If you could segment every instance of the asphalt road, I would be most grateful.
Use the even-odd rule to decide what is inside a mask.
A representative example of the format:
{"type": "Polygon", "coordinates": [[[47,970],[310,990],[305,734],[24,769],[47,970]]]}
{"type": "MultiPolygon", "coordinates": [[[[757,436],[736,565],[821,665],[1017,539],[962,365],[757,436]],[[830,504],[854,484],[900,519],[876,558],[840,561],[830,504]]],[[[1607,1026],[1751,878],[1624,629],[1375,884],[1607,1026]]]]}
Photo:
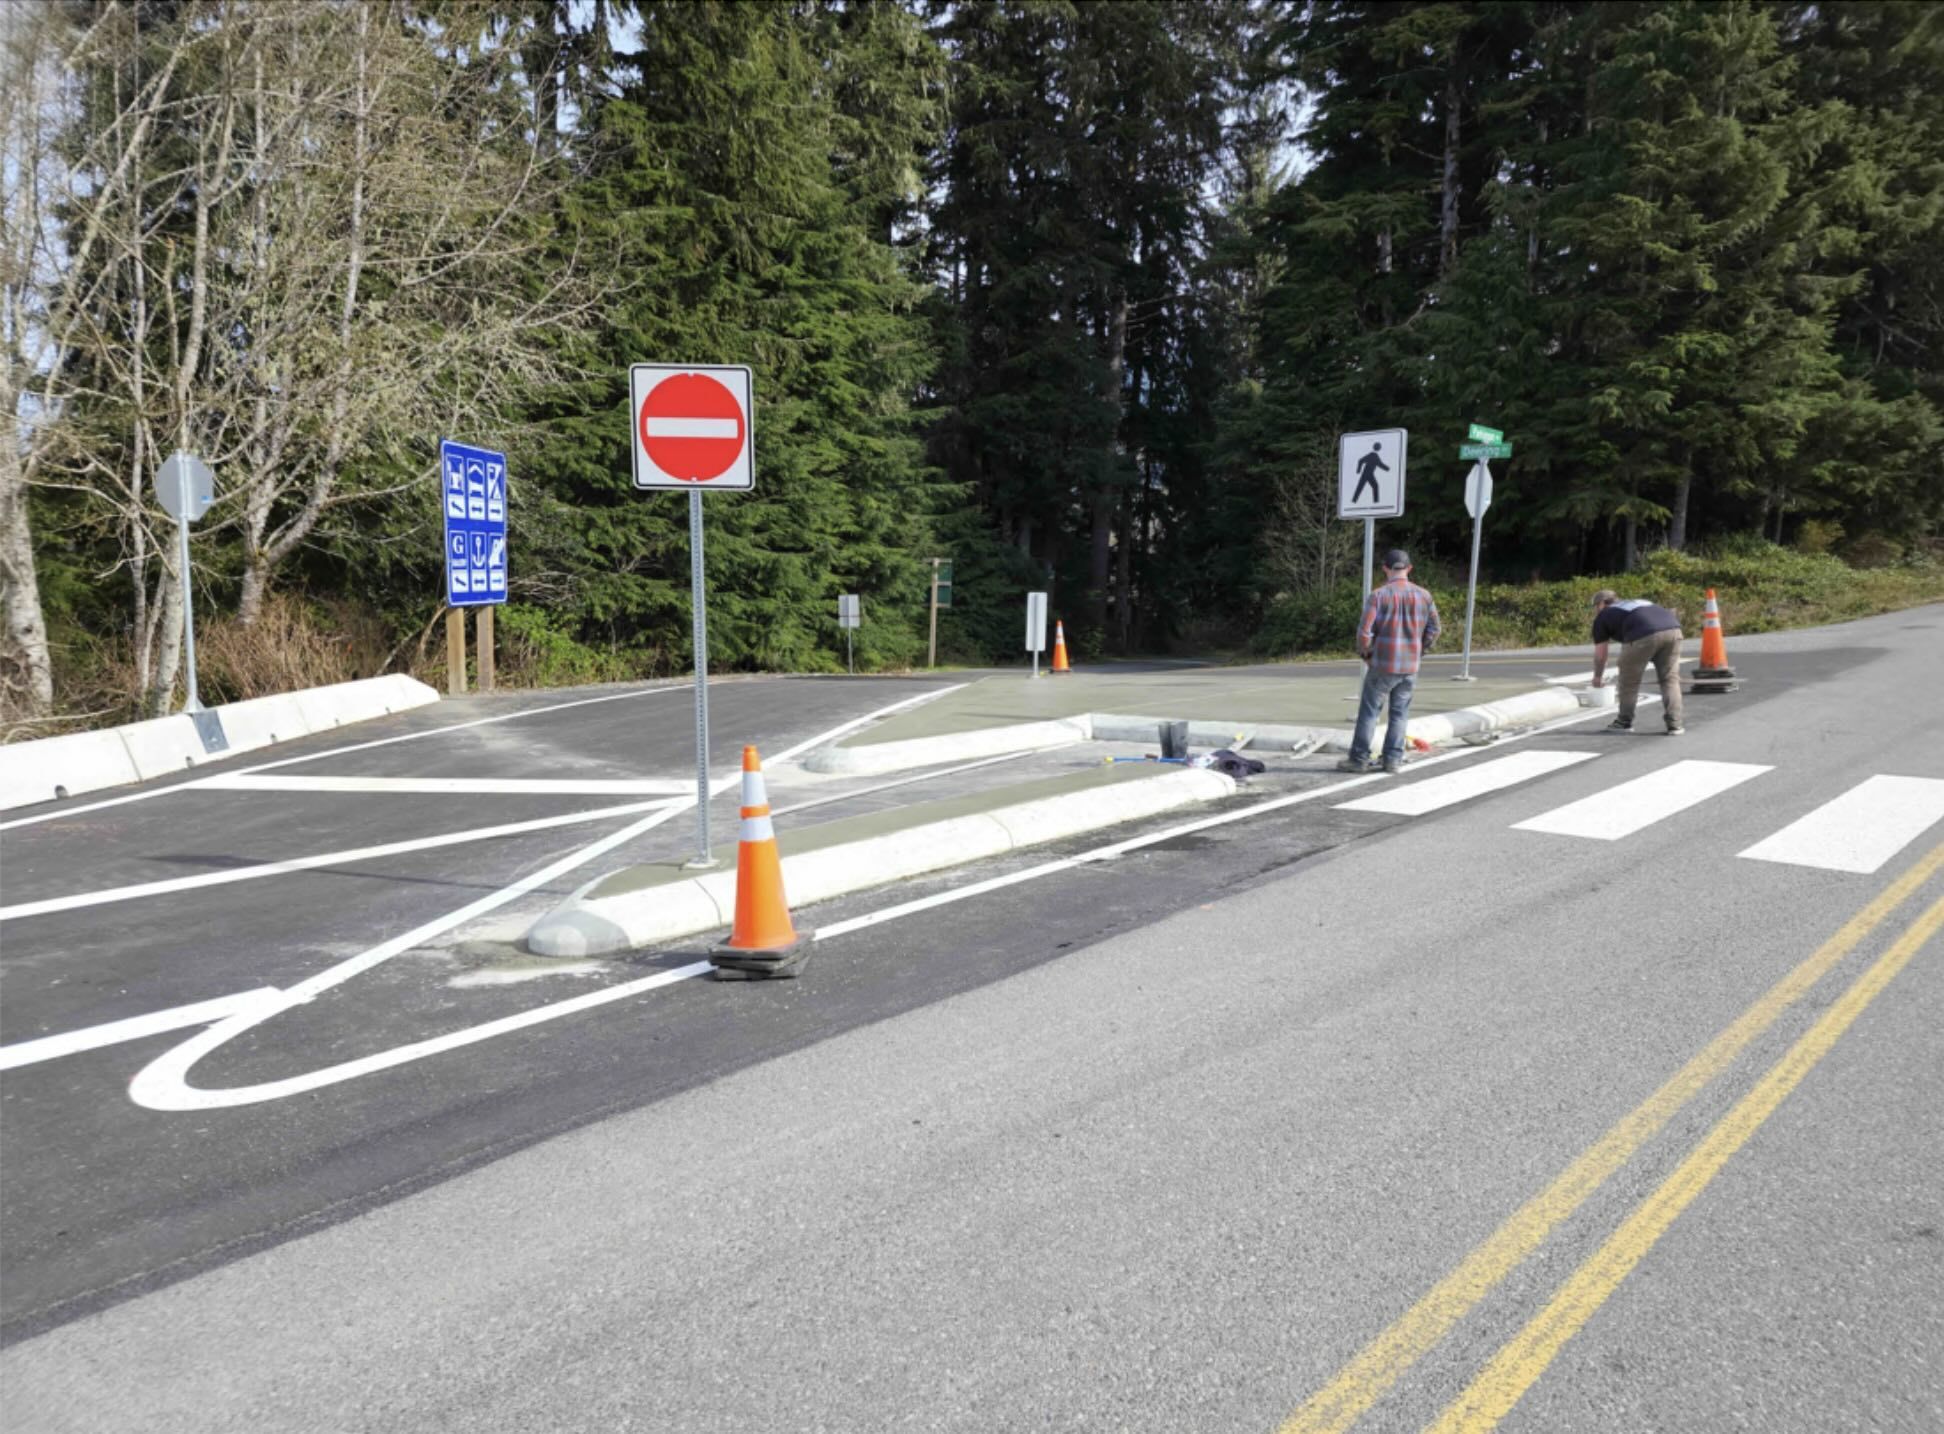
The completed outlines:
{"type": "MultiPolygon", "coordinates": [[[[1691,702],[1687,737],[1615,736],[1583,723],[1350,788],[1313,768],[1265,777],[1214,826],[820,941],[803,980],[760,987],[693,981],[279,1101],[176,1113],[133,1105],[128,1079],[185,1033],[68,1056],[0,1076],[8,1426],[34,1430],[1155,1429],[1431,1428],[1582,1429],[1929,1430],[1944,1426],[1944,1055],[1941,825],[1913,831],[1869,871],[1803,863],[1869,845],[1904,816],[1868,806],[1858,835],[1774,862],[1737,855],[1896,777],[1920,804],[1944,774],[1937,730],[1944,609],[1736,644],[1744,691],[1691,702]],[[1540,753],[1552,769],[1416,816],[1338,806],[1540,753]]],[[[591,839],[572,826],[493,842],[7,923],[5,1043],[301,976],[591,839]]],[[[532,1005],[534,985],[454,987],[469,953],[431,943],[257,1029],[195,1067],[196,1086],[246,1086],[532,1005]]],[[[339,840],[324,815],[287,829],[200,793],[88,812],[0,834],[7,903],[147,879],[175,852],[257,859],[339,840]]],[[[473,728],[541,774],[682,776],[683,731],[639,764],[611,733],[556,734],[574,712],[625,731],[676,694],[473,728]]],[[[718,687],[718,722],[780,747],[925,686],[782,681],[718,687]]],[[[316,770],[477,775],[486,750],[445,754],[454,733],[313,764],[316,770]]],[[[816,909],[821,925],[1043,865],[1042,853],[816,909]]],[[[451,815],[454,828],[573,807],[503,795],[451,815]]],[[[617,982],[694,961],[696,948],[642,954],[587,980],[617,982]]]]}

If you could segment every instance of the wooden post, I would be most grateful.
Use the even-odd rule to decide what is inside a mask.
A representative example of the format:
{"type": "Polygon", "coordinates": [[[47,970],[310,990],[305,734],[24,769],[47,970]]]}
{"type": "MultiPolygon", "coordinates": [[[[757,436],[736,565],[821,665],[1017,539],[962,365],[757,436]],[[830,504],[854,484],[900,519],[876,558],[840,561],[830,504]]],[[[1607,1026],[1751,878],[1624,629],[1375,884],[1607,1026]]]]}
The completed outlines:
{"type": "Polygon", "coordinates": [[[446,625],[448,696],[464,696],[467,689],[465,619],[463,608],[452,607],[447,610],[446,625]]]}
{"type": "Polygon", "coordinates": [[[495,686],[494,604],[487,603],[476,608],[476,636],[478,679],[478,690],[483,693],[493,691],[495,686]]]}

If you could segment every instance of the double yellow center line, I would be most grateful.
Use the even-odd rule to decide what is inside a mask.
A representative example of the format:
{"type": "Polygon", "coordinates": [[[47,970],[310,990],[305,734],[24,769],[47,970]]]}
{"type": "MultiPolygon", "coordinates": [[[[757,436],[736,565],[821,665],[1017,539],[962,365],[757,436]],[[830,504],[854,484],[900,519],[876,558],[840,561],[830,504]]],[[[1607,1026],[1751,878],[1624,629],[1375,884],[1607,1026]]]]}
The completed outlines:
{"type": "MultiPolygon", "coordinates": [[[[1838,963],[1944,866],[1944,844],[1916,863],[1724,1030],[1630,1114],[1624,1117],[1365,1348],[1281,1426],[1280,1434],[1342,1434],[1376,1403],[1405,1373],[1673,1117],[1838,963]]],[[[1679,1214],[1926,941],[1944,925],[1944,899],[1931,907],[1880,957],[1723,1119],[1679,1167],[1565,1284],[1544,1310],[1502,1348],[1433,1426],[1434,1434],[1473,1434],[1492,1429],[1679,1214]]]]}

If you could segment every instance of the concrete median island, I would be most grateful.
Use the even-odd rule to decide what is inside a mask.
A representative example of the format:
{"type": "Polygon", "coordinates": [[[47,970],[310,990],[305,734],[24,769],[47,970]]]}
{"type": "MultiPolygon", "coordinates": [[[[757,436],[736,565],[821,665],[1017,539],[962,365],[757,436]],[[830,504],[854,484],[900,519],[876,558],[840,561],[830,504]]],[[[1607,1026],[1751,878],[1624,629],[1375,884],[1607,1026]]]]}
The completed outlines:
{"type": "MultiPolygon", "coordinates": [[[[877,775],[1004,754],[1039,751],[1084,741],[1154,743],[1162,721],[1189,721],[1189,742],[1200,750],[1243,745],[1256,752],[1349,750],[1362,666],[1333,663],[1275,668],[1209,669],[1161,674],[1100,672],[1053,678],[1009,674],[993,675],[808,754],[805,769],[828,775],[877,775]]],[[[1570,714],[1581,705],[1572,683],[1543,676],[1533,658],[1492,665],[1480,660],[1481,676],[1468,684],[1450,681],[1452,668],[1428,665],[1413,701],[1410,737],[1433,746],[1492,731],[1510,730],[1570,714]]]]}

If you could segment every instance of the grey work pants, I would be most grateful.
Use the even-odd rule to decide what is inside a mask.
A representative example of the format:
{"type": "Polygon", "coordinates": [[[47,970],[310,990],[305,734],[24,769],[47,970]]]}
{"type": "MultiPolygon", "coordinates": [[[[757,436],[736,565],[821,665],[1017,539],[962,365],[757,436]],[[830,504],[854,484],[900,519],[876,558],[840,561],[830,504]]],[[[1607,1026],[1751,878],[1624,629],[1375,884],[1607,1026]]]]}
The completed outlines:
{"type": "Polygon", "coordinates": [[[1640,686],[1647,666],[1653,664],[1659,682],[1665,720],[1669,729],[1683,725],[1683,702],[1678,669],[1682,636],[1680,629],[1674,628],[1623,644],[1618,663],[1618,718],[1631,725],[1634,718],[1640,686]]]}

